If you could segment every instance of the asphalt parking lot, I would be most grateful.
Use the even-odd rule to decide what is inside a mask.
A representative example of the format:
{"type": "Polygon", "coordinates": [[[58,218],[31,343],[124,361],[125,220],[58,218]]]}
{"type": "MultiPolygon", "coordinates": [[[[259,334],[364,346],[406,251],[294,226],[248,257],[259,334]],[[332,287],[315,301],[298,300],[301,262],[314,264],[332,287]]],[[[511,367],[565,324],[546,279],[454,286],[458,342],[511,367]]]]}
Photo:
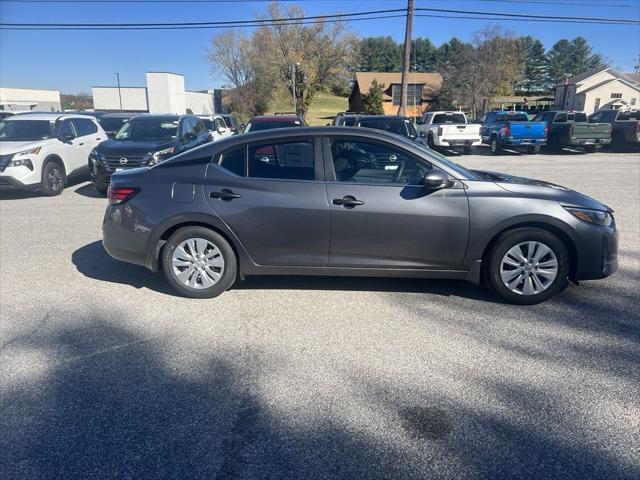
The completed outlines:
{"type": "Polygon", "coordinates": [[[535,177],[564,185],[593,196],[615,209],[620,235],[620,272],[608,279],[571,286],[556,299],[531,308],[499,304],[489,293],[464,282],[417,280],[277,277],[250,278],[215,300],[190,300],[174,296],[161,276],[111,259],[101,247],[101,222],[105,203],[86,182],[69,187],[58,198],[6,194],[0,201],[0,477],[10,479],[83,478],[308,478],[430,478],[523,478],[628,479],[640,477],[640,286],[640,154],[570,154],[558,155],[458,156],[463,165],[535,177]]]}

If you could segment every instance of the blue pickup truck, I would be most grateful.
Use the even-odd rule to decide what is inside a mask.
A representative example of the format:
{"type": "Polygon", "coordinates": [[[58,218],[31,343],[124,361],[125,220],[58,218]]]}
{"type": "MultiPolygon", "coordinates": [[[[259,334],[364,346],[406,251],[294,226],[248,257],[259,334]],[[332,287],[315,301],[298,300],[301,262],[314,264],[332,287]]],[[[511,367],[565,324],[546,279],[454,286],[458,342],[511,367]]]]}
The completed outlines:
{"type": "Polygon", "coordinates": [[[533,122],[529,121],[527,114],[523,112],[511,111],[492,111],[483,115],[480,120],[481,125],[480,132],[483,143],[490,145],[492,154],[499,154],[503,148],[526,148],[527,153],[539,153],[540,147],[546,144],[548,125],[544,122],[533,122]]]}

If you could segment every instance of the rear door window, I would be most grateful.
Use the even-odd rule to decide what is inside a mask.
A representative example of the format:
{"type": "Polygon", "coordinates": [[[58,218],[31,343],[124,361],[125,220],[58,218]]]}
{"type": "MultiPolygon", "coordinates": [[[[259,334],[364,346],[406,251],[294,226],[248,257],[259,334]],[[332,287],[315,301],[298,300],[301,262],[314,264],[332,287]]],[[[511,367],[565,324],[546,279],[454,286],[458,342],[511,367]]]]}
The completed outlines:
{"type": "Polygon", "coordinates": [[[90,135],[97,132],[97,127],[94,122],[89,119],[73,119],[72,121],[79,137],[90,135]]]}
{"type": "Polygon", "coordinates": [[[298,141],[281,141],[264,143],[248,146],[248,173],[250,177],[289,180],[315,180],[315,162],[313,141],[311,139],[298,141]]]}
{"type": "Polygon", "coordinates": [[[239,176],[246,176],[245,169],[245,161],[246,147],[243,146],[223,153],[221,154],[218,162],[221,167],[239,176]]]}

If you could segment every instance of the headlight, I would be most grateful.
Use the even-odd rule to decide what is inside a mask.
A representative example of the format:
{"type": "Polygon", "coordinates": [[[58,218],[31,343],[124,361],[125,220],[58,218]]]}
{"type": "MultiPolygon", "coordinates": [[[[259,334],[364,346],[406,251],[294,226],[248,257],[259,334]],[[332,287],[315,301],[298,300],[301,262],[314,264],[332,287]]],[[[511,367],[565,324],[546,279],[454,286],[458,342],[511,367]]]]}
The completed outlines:
{"type": "Polygon", "coordinates": [[[95,148],[93,149],[92,149],[89,155],[89,158],[94,159],[100,161],[104,160],[104,155],[103,155],[95,148]]]}
{"type": "Polygon", "coordinates": [[[175,147],[172,147],[155,152],[151,152],[146,156],[147,164],[148,166],[152,166],[165,160],[175,152],[175,147]]]}
{"type": "Polygon", "coordinates": [[[33,165],[30,159],[13,159],[8,165],[8,167],[12,167],[25,166],[28,168],[32,171],[34,170],[33,165]]]}
{"type": "Polygon", "coordinates": [[[614,221],[613,217],[610,213],[603,211],[587,209],[568,207],[564,208],[571,213],[575,217],[585,222],[599,226],[608,227],[613,225],[614,221]]]}
{"type": "Polygon", "coordinates": [[[22,156],[31,155],[36,155],[40,153],[41,149],[41,147],[37,147],[32,149],[23,151],[13,154],[13,158],[22,156]]]}

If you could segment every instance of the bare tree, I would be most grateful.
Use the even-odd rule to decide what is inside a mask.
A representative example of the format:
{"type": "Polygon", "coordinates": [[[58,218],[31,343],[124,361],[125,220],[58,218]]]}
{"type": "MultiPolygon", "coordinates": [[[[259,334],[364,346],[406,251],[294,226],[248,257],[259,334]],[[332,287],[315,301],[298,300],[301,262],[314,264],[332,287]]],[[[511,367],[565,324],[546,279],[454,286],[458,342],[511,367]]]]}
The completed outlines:
{"type": "Polygon", "coordinates": [[[211,48],[207,49],[206,58],[213,73],[221,73],[232,86],[236,88],[241,88],[252,82],[254,75],[254,67],[250,57],[250,49],[251,41],[245,34],[233,29],[229,29],[220,34],[213,37],[211,43],[211,48]]]}

